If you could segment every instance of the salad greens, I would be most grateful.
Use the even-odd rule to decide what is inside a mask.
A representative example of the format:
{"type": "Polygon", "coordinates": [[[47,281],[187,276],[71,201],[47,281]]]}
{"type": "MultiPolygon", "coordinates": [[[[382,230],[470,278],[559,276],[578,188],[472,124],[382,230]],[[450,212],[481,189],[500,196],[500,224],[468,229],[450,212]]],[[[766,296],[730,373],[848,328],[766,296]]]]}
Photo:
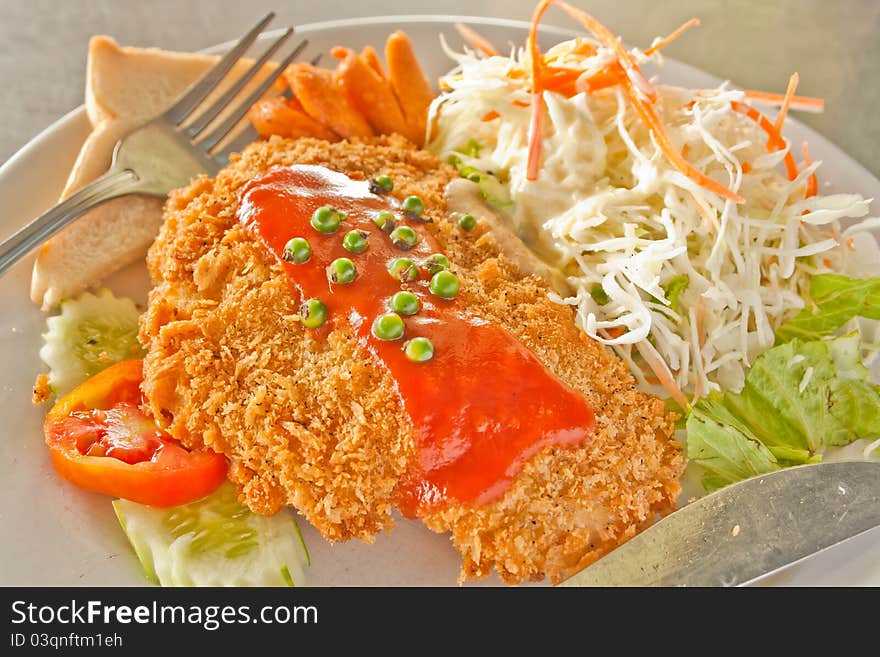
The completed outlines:
{"type": "Polygon", "coordinates": [[[850,335],[832,340],[803,342],[797,339],[770,350],[757,359],[741,392],[712,395],[696,404],[687,421],[688,458],[706,468],[705,487],[711,490],[745,478],[787,466],[817,462],[826,447],[847,445],[855,440],[880,435],[880,388],[870,382],[868,369],[861,364],[858,335],[850,335]]]}
{"type": "Polygon", "coordinates": [[[810,295],[814,305],[803,309],[795,316],[781,326],[776,332],[777,345],[794,338],[807,339],[817,339],[827,335],[858,316],[876,320],[880,318],[880,278],[854,279],[836,274],[819,274],[812,277],[810,283],[810,295]]]}
{"type": "Polygon", "coordinates": [[[880,387],[871,382],[869,369],[862,363],[860,338],[858,332],[838,337],[827,337],[856,317],[880,319],[880,279],[858,280],[835,274],[820,274],[811,279],[811,294],[814,305],[800,312],[776,331],[777,345],[757,358],[747,376],[743,389],[737,393],[713,394],[695,404],[686,422],[688,458],[706,469],[702,484],[710,491],[742,479],[788,466],[820,461],[825,448],[845,446],[856,440],[880,437],[880,387]]]}

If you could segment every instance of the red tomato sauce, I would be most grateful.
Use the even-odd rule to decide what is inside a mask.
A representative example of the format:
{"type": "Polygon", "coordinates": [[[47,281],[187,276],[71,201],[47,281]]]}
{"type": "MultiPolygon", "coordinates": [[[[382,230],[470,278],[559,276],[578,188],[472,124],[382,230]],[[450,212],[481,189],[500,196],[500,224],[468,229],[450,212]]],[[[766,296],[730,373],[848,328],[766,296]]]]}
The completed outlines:
{"type": "Polygon", "coordinates": [[[432,294],[428,288],[429,276],[423,271],[418,281],[402,284],[387,272],[387,262],[402,256],[417,261],[442,250],[421,222],[406,218],[394,196],[371,193],[370,183],[318,166],[299,165],[274,169],[249,183],[243,191],[237,217],[260,237],[279,261],[302,299],[319,298],[328,307],[328,322],[316,332],[325,334],[331,327],[346,323],[369,352],[388,370],[414,427],[415,454],[398,488],[398,506],[407,517],[418,517],[443,508],[452,502],[481,505],[499,499],[528,459],[546,446],[571,446],[580,444],[593,432],[594,414],[584,399],[550,373],[529,350],[504,329],[479,317],[460,300],[444,300],[432,294]],[[398,341],[382,341],[371,333],[373,318],[388,311],[388,298],[403,288],[418,295],[422,307],[416,315],[405,317],[405,336],[398,341]],[[394,212],[398,225],[410,225],[420,237],[416,247],[402,251],[372,221],[383,209],[394,212]],[[323,235],[309,225],[313,212],[327,205],[347,214],[338,231],[323,235]],[[357,266],[357,277],[351,284],[330,284],[325,268],[338,257],[349,257],[357,266]],[[410,362],[402,348],[404,340],[423,335],[434,344],[434,358],[425,362],[410,362]],[[281,259],[286,243],[295,236],[307,239],[312,249],[311,259],[304,264],[292,264],[281,259]],[[367,250],[360,254],[348,253],[342,246],[343,235],[354,228],[369,233],[367,250]]]}

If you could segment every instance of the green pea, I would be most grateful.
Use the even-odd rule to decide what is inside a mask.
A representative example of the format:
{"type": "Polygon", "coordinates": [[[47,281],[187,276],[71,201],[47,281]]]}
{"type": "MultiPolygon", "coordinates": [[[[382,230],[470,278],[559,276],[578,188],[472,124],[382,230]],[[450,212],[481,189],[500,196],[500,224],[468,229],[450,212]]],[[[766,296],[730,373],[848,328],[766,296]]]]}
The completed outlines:
{"type": "Polygon", "coordinates": [[[343,257],[334,260],[327,269],[327,276],[331,283],[340,284],[347,284],[353,282],[357,275],[357,270],[353,262],[349,258],[343,257]]]}
{"type": "Polygon", "coordinates": [[[377,194],[388,193],[392,191],[394,186],[393,181],[389,175],[380,175],[370,182],[370,191],[377,194]]]}
{"type": "Polygon", "coordinates": [[[407,213],[415,216],[416,217],[421,217],[425,210],[423,201],[417,196],[412,195],[405,198],[402,204],[402,209],[407,213]]]}
{"type": "Polygon", "coordinates": [[[415,231],[410,226],[398,226],[390,233],[390,239],[395,246],[403,250],[409,250],[415,246],[418,241],[418,237],[415,231]]]}
{"type": "Polygon", "coordinates": [[[437,296],[446,299],[453,299],[458,294],[460,287],[460,282],[457,276],[448,270],[442,270],[432,276],[429,286],[430,291],[437,296]]]}
{"type": "Polygon", "coordinates": [[[425,362],[431,359],[434,354],[434,349],[433,345],[429,339],[422,337],[416,337],[405,342],[403,347],[406,357],[413,362],[425,362]]]}
{"type": "Polygon", "coordinates": [[[345,214],[328,206],[324,206],[317,209],[313,214],[311,221],[311,225],[319,232],[323,234],[329,234],[333,233],[338,229],[341,222],[345,219],[345,214]]]}
{"type": "Polygon", "coordinates": [[[381,211],[375,216],[373,220],[376,226],[385,233],[390,233],[396,228],[396,222],[395,215],[389,211],[381,211]]]}
{"type": "Polygon", "coordinates": [[[463,230],[468,231],[472,230],[476,225],[476,219],[470,214],[466,214],[461,217],[459,221],[459,225],[463,230]]]}
{"type": "Polygon", "coordinates": [[[422,261],[422,267],[429,275],[433,275],[440,271],[449,269],[450,265],[449,259],[444,254],[436,253],[431,255],[422,261]]]}
{"type": "Polygon", "coordinates": [[[374,321],[372,325],[372,331],[375,337],[385,341],[391,341],[399,339],[404,335],[404,323],[402,318],[396,313],[391,312],[378,316],[374,321]]]}
{"type": "Polygon", "coordinates": [[[284,261],[296,264],[304,264],[310,259],[312,252],[309,242],[305,239],[301,237],[295,237],[288,241],[285,246],[282,253],[282,258],[284,261]]]}
{"type": "Polygon", "coordinates": [[[305,327],[314,329],[318,328],[324,324],[327,318],[328,310],[325,304],[317,298],[310,298],[303,302],[300,308],[300,314],[301,322],[305,327]]]}
{"type": "Polygon", "coordinates": [[[407,291],[399,291],[392,296],[389,300],[389,308],[400,315],[409,316],[416,314],[420,309],[420,302],[418,298],[414,293],[407,291]]]}
{"type": "Polygon", "coordinates": [[[367,240],[369,233],[365,231],[355,230],[347,232],[343,239],[343,247],[348,251],[355,254],[359,254],[365,251],[367,247],[367,240]]]}
{"type": "Polygon", "coordinates": [[[409,282],[417,280],[418,276],[418,267],[414,261],[408,258],[395,258],[388,263],[387,268],[390,275],[394,278],[403,282],[409,282]]]}

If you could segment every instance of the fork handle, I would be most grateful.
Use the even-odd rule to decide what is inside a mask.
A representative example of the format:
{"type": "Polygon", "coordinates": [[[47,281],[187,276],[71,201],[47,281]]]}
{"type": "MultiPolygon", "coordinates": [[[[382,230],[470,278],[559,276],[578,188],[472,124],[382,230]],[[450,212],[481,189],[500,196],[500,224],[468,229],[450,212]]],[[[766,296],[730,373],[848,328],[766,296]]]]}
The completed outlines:
{"type": "Polygon", "coordinates": [[[0,244],[0,277],[19,260],[41,244],[73,222],[87,211],[108,200],[134,192],[138,179],[135,173],[129,169],[117,170],[112,169],[101,176],[43,214],[29,223],[0,244]]]}

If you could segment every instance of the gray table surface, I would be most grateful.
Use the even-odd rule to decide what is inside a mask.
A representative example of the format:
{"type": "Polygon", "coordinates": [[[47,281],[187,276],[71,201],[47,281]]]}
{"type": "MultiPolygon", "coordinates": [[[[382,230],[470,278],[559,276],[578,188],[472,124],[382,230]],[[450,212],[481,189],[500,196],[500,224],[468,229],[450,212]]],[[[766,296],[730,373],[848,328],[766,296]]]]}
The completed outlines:
{"type": "MultiPolygon", "coordinates": [[[[692,16],[700,17],[703,25],[670,47],[666,54],[749,88],[784,91],[790,72],[800,72],[799,93],[825,97],[827,112],[817,116],[801,114],[802,118],[880,177],[880,0],[572,0],[607,23],[630,43],[647,45],[655,35],[664,35],[692,16]]],[[[4,161],[42,129],[82,102],[87,42],[91,34],[110,34],[122,44],[194,51],[235,37],[265,11],[273,9],[280,15],[275,24],[312,22],[350,17],[421,13],[496,16],[528,20],[535,0],[436,0],[426,5],[404,0],[322,0],[318,2],[263,0],[0,0],[0,82],[0,162],[4,161]]],[[[566,26],[572,25],[560,11],[550,11],[546,22],[566,26]]]]}

